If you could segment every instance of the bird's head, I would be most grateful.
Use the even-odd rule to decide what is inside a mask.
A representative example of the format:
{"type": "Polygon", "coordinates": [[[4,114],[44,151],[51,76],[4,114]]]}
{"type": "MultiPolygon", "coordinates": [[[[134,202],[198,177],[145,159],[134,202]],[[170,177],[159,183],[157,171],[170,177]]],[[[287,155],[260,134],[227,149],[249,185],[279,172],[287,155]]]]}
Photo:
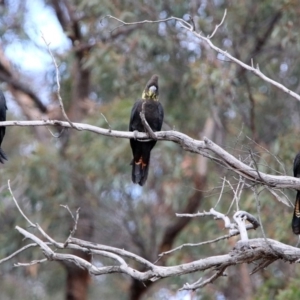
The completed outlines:
{"type": "Polygon", "coordinates": [[[158,101],[159,92],[158,81],[158,75],[153,75],[149,81],[147,83],[142,95],[142,99],[149,100],[151,99],[152,100],[158,101]]]}

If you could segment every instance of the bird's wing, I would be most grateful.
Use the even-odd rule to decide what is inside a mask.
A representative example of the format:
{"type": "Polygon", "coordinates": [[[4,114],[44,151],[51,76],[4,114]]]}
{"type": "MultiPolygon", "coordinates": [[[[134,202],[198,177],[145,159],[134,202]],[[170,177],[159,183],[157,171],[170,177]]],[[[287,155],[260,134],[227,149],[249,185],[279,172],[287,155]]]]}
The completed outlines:
{"type": "Polygon", "coordinates": [[[158,107],[159,119],[159,123],[160,121],[159,127],[160,127],[159,129],[160,131],[163,123],[164,117],[164,110],[162,105],[160,104],[162,103],[159,103],[158,107]]]}
{"type": "Polygon", "coordinates": [[[137,114],[137,109],[140,103],[140,100],[136,101],[133,107],[132,107],[130,119],[129,126],[129,131],[133,131],[136,130],[132,127],[133,123],[133,117],[134,119],[136,112],[137,114]]]}
{"type": "Polygon", "coordinates": [[[6,101],[3,93],[0,89],[0,121],[6,121],[6,109],[7,111],[6,101]]]}
{"type": "Polygon", "coordinates": [[[294,160],[293,170],[294,174],[294,177],[300,177],[300,151],[296,156],[294,160]]]}

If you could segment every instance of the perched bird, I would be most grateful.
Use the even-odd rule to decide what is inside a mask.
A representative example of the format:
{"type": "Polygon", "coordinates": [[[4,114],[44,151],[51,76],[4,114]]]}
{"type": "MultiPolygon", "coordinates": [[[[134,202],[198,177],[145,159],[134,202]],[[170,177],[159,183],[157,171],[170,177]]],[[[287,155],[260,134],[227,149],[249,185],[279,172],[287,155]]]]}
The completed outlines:
{"type": "MultiPolygon", "coordinates": [[[[153,75],[146,85],[146,86],[142,94],[142,98],[136,101],[132,109],[131,114],[129,126],[129,131],[133,131],[146,132],[141,119],[140,114],[144,103],[144,110],[145,118],[149,125],[153,131],[160,131],[162,126],[164,115],[164,111],[159,99],[158,75],[153,75]]],[[[147,179],[149,167],[150,159],[150,152],[157,142],[154,140],[140,141],[136,139],[130,139],[130,143],[132,150],[133,155],[132,166],[132,181],[142,186],[143,186],[147,179]]]]}
{"type": "MultiPolygon", "coordinates": [[[[6,112],[7,108],[6,104],[6,100],[2,91],[0,89],[0,121],[6,121],[6,112]]],[[[0,128],[0,161],[3,165],[5,159],[6,161],[7,159],[6,155],[4,152],[1,147],[2,142],[4,137],[6,128],[2,126],[0,128]]]]}
{"type": "MultiPolygon", "coordinates": [[[[298,189],[296,197],[294,210],[292,222],[292,229],[295,234],[299,235],[300,233],[300,192],[298,189]]],[[[294,177],[300,178],[300,151],[296,156],[294,160],[293,170],[294,174],[294,177]]]]}

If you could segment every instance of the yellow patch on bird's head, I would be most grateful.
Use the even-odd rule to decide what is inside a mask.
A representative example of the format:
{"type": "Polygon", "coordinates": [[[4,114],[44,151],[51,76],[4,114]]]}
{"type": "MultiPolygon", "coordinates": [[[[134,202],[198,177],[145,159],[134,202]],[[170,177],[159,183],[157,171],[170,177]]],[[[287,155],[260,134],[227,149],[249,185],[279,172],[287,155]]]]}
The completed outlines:
{"type": "Polygon", "coordinates": [[[147,83],[142,95],[142,99],[147,100],[151,100],[158,101],[159,90],[158,85],[158,75],[154,74],[147,83]]]}
{"type": "Polygon", "coordinates": [[[153,84],[153,86],[151,86],[147,89],[144,90],[142,95],[142,99],[147,100],[151,100],[158,101],[158,91],[157,86],[156,88],[153,84]]]}

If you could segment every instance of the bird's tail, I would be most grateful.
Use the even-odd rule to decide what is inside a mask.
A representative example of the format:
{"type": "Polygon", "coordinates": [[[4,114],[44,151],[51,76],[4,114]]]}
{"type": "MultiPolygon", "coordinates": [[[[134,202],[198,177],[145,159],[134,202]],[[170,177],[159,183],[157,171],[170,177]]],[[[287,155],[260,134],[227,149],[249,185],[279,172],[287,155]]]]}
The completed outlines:
{"type": "Polygon", "coordinates": [[[297,191],[296,199],[295,204],[293,216],[292,223],[292,229],[295,234],[299,235],[300,233],[300,191],[297,191]]]}
{"type": "Polygon", "coordinates": [[[142,186],[143,186],[146,181],[148,176],[149,165],[150,159],[150,155],[149,158],[146,159],[142,157],[136,162],[133,158],[131,165],[132,163],[132,179],[133,183],[137,183],[142,186]]]}
{"type": "Polygon", "coordinates": [[[4,160],[8,160],[6,155],[0,146],[0,163],[4,164],[4,160]]]}

